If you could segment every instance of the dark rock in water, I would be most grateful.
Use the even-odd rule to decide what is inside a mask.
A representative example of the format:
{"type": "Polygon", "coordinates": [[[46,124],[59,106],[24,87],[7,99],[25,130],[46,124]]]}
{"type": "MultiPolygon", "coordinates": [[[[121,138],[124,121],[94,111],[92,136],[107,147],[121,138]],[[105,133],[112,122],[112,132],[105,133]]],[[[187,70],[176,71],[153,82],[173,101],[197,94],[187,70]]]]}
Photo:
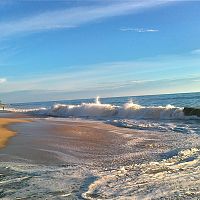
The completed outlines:
{"type": "Polygon", "coordinates": [[[194,108],[184,107],[183,111],[184,113],[184,115],[189,116],[196,116],[200,117],[200,108],[198,109],[199,108],[194,108]]]}

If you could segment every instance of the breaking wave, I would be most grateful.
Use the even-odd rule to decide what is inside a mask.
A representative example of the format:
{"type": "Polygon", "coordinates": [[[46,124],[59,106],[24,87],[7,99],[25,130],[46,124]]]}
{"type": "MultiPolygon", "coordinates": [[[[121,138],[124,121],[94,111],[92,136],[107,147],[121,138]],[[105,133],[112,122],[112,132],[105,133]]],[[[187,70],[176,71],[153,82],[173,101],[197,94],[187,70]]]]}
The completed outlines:
{"type": "Polygon", "coordinates": [[[73,117],[86,118],[84,117],[91,118],[101,118],[106,119],[110,118],[125,119],[149,119],[153,120],[172,119],[176,120],[183,119],[195,119],[199,118],[195,115],[189,116],[185,115],[183,107],[176,107],[172,105],[160,106],[143,106],[130,101],[122,106],[118,106],[110,104],[102,104],[97,96],[96,102],[92,103],[84,103],[77,105],[61,104],[57,104],[49,108],[25,109],[21,109],[7,108],[6,111],[16,112],[20,112],[37,115],[43,116],[60,117],[73,117]]]}

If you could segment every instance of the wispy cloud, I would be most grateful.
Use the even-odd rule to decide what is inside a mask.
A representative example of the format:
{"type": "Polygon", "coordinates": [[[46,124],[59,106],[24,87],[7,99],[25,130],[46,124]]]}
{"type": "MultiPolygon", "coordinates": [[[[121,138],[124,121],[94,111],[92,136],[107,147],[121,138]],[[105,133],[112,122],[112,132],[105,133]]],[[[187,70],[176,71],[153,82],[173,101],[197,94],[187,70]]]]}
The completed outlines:
{"type": "Polygon", "coordinates": [[[114,82],[111,84],[102,84],[97,87],[90,87],[81,89],[81,88],[72,91],[62,90],[39,90],[35,89],[31,90],[24,90],[8,92],[1,92],[1,99],[3,102],[10,103],[25,102],[54,100],[67,99],[93,98],[98,95],[102,97],[123,96],[143,95],[152,94],[170,93],[185,92],[195,92],[199,91],[199,83],[195,82],[199,77],[183,77],[181,78],[161,79],[138,81],[134,81],[114,82]]]}
{"type": "MultiPolygon", "coordinates": [[[[111,17],[130,14],[131,13],[135,13],[139,11],[153,7],[162,5],[171,2],[170,0],[155,1],[155,0],[143,0],[139,1],[127,1],[123,2],[119,1],[114,3],[110,3],[105,5],[92,6],[88,6],[71,8],[60,10],[46,12],[29,17],[8,22],[4,22],[0,23],[0,37],[4,37],[21,33],[36,32],[48,30],[52,30],[64,28],[71,28],[79,26],[83,24],[93,22],[99,20],[105,19],[111,17]]],[[[153,32],[157,30],[152,29],[144,30],[140,29],[136,30],[139,32],[145,31],[148,32],[153,32]]]]}
{"type": "Polygon", "coordinates": [[[137,84],[142,84],[151,82],[153,80],[133,80],[131,81],[130,82],[130,83],[137,84]]]}
{"type": "MultiPolygon", "coordinates": [[[[143,59],[139,59],[134,61],[120,62],[100,63],[92,65],[74,66],[72,71],[64,70],[57,73],[55,72],[46,73],[45,77],[42,75],[37,75],[33,76],[33,74],[25,77],[21,75],[21,79],[15,80],[14,77],[9,77],[9,81],[1,85],[0,86],[1,92],[21,90],[37,90],[42,89],[63,90],[69,92],[73,92],[81,90],[92,90],[110,88],[121,88],[127,86],[141,87],[150,85],[152,84],[161,80],[167,80],[169,72],[171,75],[171,79],[180,79],[191,76],[193,77],[200,76],[200,71],[199,67],[200,57],[189,54],[189,56],[183,55],[173,56],[175,55],[167,56],[154,57],[143,59]],[[175,74],[170,72],[176,72],[175,74]],[[159,80],[158,79],[158,73],[159,75],[159,80]]],[[[197,81],[190,81],[192,82],[198,84],[197,81]]],[[[193,79],[197,80],[197,78],[193,79]]]]}
{"type": "Polygon", "coordinates": [[[200,54],[200,49],[194,49],[196,50],[192,50],[191,53],[194,54],[200,54]]]}
{"type": "Polygon", "coordinates": [[[127,32],[137,32],[141,33],[150,32],[159,32],[159,30],[158,29],[154,29],[150,28],[149,29],[141,28],[135,28],[127,27],[125,28],[120,28],[120,31],[127,32]]]}
{"type": "Polygon", "coordinates": [[[7,82],[7,79],[5,78],[0,78],[0,84],[7,82]]]}
{"type": "Polygon", "coordinates": [[[18,101],[32,101],[64,99],[95,97],[96,95],[105,96],[141,95],[147,94],[166,93],[194,91],[199,91],[200,70],[199,66],[200,60],[200,56],[195,56],[189,53],[187,57],[186,54],[174,56],[176,55],[161,56],[135,60],[136,61],[101,63],[92,65],[78,66],[73,66],[76,70],[70,72],[68,71],[59,71],[58,74],[54,73],[46,74],[45,77],[40,75],[33,77],[34,76],[21,77],[17,80],[10,76],[9,77],[9,81],[5,82],[7,80],[2,78],[0,80],[5,84],[0,84],[1,98],[4,102],[11,101],[11,102],[18,101]],[[27,91],[32,91],[28,98],[26,92],[16,92],[20,90],[27,91]],[[12,95],[2,94],[8,92],[12,95]],[[42,90],[42,93],[37,91],[42,90]]]}

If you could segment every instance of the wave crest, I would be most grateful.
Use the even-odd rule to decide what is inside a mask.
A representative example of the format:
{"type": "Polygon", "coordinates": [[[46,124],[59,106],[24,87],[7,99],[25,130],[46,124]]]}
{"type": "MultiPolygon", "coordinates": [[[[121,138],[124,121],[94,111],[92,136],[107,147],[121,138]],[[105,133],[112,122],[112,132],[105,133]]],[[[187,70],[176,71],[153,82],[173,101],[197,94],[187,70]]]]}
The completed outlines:
{"type": "Polygon", "coordinates": [[[124,104],[123,109],[121,109],[120,117],[121,116],[122,116],[126,118],[143,119],[183,119],[184,117],[183,108],[177,107],[171,105],[161,106],[142,106],[138,104],[136,104],[131,101],[131,102],[124,104]]]}
{"type": "Polygon", "coordinates": [[[79,105],[64,105],[59,104],[55,105],[50,109],[47,112],[47,114],[51,116],[64,117],[109,117],[113,116],[117,114],[117,107],[114,106],[109,104],[93,103],[83,103],[79,105]]]}
{"type": "Polygon", "coordinates": [[[21,112],[30,114],[47,116],[58,117],[78,117],[101,118],[116,118],[125,119],[123,118],[132,119],[151,119],[155,120],[164,119],[196,119],[198,116],[185,116],[184,112],[184,108],[176,107],[172,105],[160,106],[143,106],[130,101],[122,106],[118,106],[110,104],[102,104],[98,96],[95,103],[84,103],[77,105],[57,104],[49,108],[26,109],[19,109],[9,108],[5,110],[15,112],[21,112]]]}

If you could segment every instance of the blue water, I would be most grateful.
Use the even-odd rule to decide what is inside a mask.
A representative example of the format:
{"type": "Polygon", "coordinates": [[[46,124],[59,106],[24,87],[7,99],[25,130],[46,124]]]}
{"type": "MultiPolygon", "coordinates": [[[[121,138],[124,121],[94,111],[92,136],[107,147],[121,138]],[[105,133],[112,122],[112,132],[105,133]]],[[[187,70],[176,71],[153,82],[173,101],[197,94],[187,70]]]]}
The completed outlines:
{"type": "MultiPolygon", "coordinates": [[[[133,100],[133,102],[144,106],[165,106],[169,104],[172,105],[179,107],[193,107],[200,108],[200,92],[196,93],[192,93],[172,94],[157,95],[139,96],[131,96],[119,97],[105,98],[101,98],[101,103],[104,104],[110,104],[114,105],[121,106],[126,103],[130,100],[133,100]]],[[[82,103],[90,103],[94,102],[96,97],[95,98],[89,99],[66,100],[54,101],[40,102],[36,102],[16,104],[11,104],[10,106],[21,108],[35,108],[44,107],[48,108],[56,104],[69,104],[78,105],[82,103]]]]}

